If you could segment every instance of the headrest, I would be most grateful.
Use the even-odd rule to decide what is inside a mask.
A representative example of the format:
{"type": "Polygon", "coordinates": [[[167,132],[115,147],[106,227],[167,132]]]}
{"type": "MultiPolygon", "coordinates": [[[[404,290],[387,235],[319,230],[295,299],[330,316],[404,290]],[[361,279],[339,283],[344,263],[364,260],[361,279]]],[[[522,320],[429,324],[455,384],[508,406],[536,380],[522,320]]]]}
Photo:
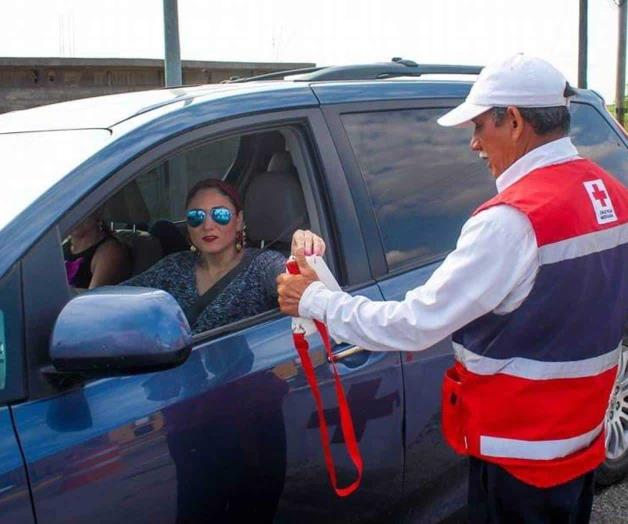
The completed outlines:
{"type": "Polygon", "coordinates": [[[162,257],[163,253],[162,247],[158,239],[148,233],[142,231],[124,230],[118,230],[113,233],[116,238],[128,246],[131,250],[133,262],[132,274],[136,275],[144,271],[153,265],[162,257]]]}
{"type": "Polygon", "coordinates": [[[268,165],[267,170],[269,172],[297,172],[293,164],[291,156],[287,150],[282,152],[274,153],[271,158],[268,165]]]}
{"type": "Polygon", "coordinates": [[[137,224],[148,223],[150,220],[150,215],[142,195],[136,181],[132,181],[119,191],[104,204],[103,211],[103,218],[106,223],[112,222],[132,224],[137,224]]]}
{"type": "Polygon", "coordinates": [[[290,242],[294,230],[307,227],[308,221],[302,188],[296,174],[292,172],[265,172],[254,176],[247,189],[244,206],[244,216],[247,227],[247,236],[252,242],[269,241],[290,242]]]}

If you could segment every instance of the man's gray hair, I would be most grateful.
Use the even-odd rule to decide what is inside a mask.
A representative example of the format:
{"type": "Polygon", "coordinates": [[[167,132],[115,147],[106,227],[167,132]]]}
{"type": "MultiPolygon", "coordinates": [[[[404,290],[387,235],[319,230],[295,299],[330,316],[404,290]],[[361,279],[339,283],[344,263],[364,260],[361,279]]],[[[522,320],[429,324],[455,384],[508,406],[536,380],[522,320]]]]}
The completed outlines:
{"type": "MultiPolygon", "coordinates": [[[[555,107],[533,108],[518,108],[522,116],[533,128],[538,135],[544,135],[550,133],[559,131],[565,135],[569,133],[571,119],[569,109],[564,106],[559,106],[555,107]]],[[[503,107],[495,107],[491,109],[493,119],[496,125],[500,125],[505,119],[507,108],[503,107]]]]}

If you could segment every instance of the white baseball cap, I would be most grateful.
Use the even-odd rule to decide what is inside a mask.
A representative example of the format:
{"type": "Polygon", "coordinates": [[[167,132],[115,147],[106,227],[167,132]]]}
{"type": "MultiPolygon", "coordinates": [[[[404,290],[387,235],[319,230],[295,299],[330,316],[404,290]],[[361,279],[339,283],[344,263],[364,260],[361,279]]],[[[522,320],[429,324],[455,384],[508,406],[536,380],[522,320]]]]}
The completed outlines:
{"type": "Polygon", "coordinates": [[[502,61],[483,68],[464,102],[438,119],[438,123],[443,126],[460,126],[469,125],[471,120],[493,107],[555,107],[568,105],[568,97],[576,92],[567,88],[567,81],[563,74],[545,60],[518,53],[502,61]]]}

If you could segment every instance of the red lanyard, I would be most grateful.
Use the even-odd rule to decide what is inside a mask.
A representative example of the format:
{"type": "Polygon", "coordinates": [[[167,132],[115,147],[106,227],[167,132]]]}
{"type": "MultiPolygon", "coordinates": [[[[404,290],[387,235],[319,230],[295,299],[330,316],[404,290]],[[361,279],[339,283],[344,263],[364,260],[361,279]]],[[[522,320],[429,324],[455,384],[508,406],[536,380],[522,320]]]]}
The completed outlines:
{"type": "MultiPolygon", "coordinates": [[[[341,497],[346,497],[355,491],[360,485],[363,469],[363,463],[355,434],[352,417],[338,373],[332,356],[330,339],[327,328],[322,322],[314,321],[318,332],[323,342],[328,359],[331,364],[334,378],[340,416],[340,423],[347,451],[357,471],[357,478],[349,485],[342,488],[338,487],[335,466],[331,450],[328,427],[324,412],[323,403],[314,368],[309,353],[309,344],[303,332],[293,332],[294,344],[301,360],[306,378],[310,387],[316,404],[321,440],[327,469],[331,484],[337,495],[341,497]]],[[[295,274],[299,272],[296,262],[289,261],[287,265],[289,273],[295,274]]]]}

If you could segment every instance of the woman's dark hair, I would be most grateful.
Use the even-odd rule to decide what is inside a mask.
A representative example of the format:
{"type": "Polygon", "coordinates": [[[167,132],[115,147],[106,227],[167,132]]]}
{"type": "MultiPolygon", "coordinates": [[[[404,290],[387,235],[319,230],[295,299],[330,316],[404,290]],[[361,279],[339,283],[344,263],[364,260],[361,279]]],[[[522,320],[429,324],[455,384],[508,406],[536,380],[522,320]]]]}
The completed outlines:
{"type": "Polygon", "coordinates": [[[91,216],[95,218],[99,228],[105,235],[109,236],[113,236],[114,232],[110,224],[106,222],[107,221],[103,218],[104,212],[104,206],[94,211],[91,216]]]}
{"type": "Polygon", "coordinates": [[[208,189],[216,190],[223,195],[228,198],[235,208],[237,214],[243,209],[242,201],[237,189],[231,184],[218,179],[207,179],[198,182],[188,192],[185,203],[186,208],[197,193],[203,190],[208,189]]]}

